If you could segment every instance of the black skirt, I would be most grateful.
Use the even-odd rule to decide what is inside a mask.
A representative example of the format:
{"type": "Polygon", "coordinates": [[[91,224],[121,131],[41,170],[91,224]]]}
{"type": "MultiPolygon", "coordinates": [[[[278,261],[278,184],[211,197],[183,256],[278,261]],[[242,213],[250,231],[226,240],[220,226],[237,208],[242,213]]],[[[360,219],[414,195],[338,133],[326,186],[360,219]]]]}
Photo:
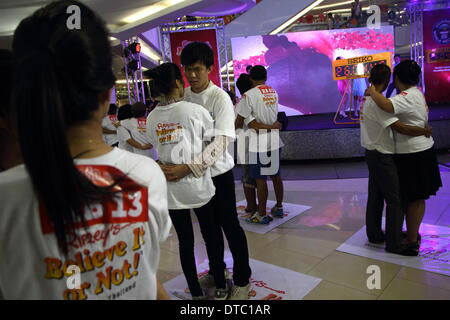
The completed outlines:
{"type": "Polygon", "coordinates": [[[427,200],[432,195],[436,195],[437,191],[442,187],[442,182],[440,174],[439,167],[434,147],[421,152],[404,154],[396,154],[394,157],[398,170],[401,196],[404,203],[409,203],[418,200],[427,200]]]}

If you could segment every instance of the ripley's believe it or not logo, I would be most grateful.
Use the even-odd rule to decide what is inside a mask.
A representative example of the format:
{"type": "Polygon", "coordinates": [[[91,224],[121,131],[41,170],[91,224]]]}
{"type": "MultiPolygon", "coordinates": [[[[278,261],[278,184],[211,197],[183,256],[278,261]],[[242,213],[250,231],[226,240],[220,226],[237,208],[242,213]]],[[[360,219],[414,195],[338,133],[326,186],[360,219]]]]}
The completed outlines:
{"type": "Polygon", "coordinates": [[[433,28],[433,36],[434,38],[438,43],[443,45],[450,44],[450,19],[446,19],[439,21],[433,28]]]}

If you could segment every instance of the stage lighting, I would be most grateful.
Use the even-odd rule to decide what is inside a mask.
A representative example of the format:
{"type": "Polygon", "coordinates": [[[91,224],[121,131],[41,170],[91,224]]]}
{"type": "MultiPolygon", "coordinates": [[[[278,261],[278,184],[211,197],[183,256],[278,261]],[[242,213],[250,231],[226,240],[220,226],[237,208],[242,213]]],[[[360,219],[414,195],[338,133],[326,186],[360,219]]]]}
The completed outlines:
{"type": "Polygon", "coordinates": [[[388,16],[390,20],[394,20],[396,18],[397,14],[394,10],[390,10],[392,11],[389,11],[388,16]]]}
{"type": "Polygon", "coordinates": [[[140,53],[141,51],[141,45],[139,43],[135,42],[133,43],[128,46],[128,48],[132,54],[140,53]]]}

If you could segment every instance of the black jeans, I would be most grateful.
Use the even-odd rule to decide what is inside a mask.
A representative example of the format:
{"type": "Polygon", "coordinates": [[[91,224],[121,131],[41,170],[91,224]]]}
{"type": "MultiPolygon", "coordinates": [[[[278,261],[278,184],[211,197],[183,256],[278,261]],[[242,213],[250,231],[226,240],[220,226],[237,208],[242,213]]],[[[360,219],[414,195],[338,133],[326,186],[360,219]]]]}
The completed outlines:
{"type": "MultiPolygon", "coordinates": [[[[201,288],[199,284],[194,251],[194,234],[191,217],[189,208],[181,210],[168,210],[177,234],[179,242],[180,259],[183,272],[187,281],[192,296],[199,296],[203,295],[201,288]]],[[[202,235],[205,243],[211,270],[215,280],[217,288],[225,288],[226,282],[222,267],[223,259],[223,251],[220,244],[224,241],[217,235],[213,212],[212,201],[199,208],[193,209],[198,219],[202,235]]]]}
{"type": "Polygon", "coordinates": [[[387,154],[383,154],[375,150],[374,151],[366,150],[366,160],[369,171],[369,175],[368,198],[366,212],[366,230],[369,241],[375,242],[383,239],[382,224],[382,214],[385,200],[386,202],[386,233],[385,237],[387,249],[394,249],[401,244],[402,238],[402,228],[404,217],[400,195],[400,188],[398,172],[395,164],[393,155],[387,154]]]}
{"type": "Polygon", "coordinates": [[[228,242],[233,259],[233,281],[236,286],[246,286],[249,282],[250,277],[252,272],[249,263],[249,257],[247,241],[245,233],[240,224],[236,208],[236,203],[234,179],[232,169],[222,174],[212,178],[214,184],[216,189],[215,195],[212,199],[212,203],[215,217],[218,226],[217,233],[221,239],[220,243],[222,268],[222,273],[226,266],[224,259],[224,242],[222,230],[228,242]]]}

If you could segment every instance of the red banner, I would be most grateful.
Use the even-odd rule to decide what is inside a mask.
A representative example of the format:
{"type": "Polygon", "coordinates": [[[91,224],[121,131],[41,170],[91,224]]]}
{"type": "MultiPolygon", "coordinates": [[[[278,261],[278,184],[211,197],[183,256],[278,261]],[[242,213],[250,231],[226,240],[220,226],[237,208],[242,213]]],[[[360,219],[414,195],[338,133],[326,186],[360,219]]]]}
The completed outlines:
{"type": "Polygon", "coordinates": [[[425,59],[424,66],[425,87],[426,91],[425,95],[428,102],[450,102],[450,9],[442,9],[444,10],[425,11],[423,14],[423,41],[425,59]]]}
{"type": "MultiPolygon", "coordinates": [[[[170,34],[172,61],[174,63],[181,67],[181,53],[183,48],[190,43],[195,41],[204,42],[208,44],[212,48],[215,57],[214,62],[211,73],[209,75],[209,79],[215,84],[221,88],[220,68],[219,66],[218,49],[216,37],[216,29],[208,29],[206,30],[193,31],[185,32],[178,32],[170,34]]],[[[184,76],[185,86],[190,86],[186,79],[184,76]]]]}

